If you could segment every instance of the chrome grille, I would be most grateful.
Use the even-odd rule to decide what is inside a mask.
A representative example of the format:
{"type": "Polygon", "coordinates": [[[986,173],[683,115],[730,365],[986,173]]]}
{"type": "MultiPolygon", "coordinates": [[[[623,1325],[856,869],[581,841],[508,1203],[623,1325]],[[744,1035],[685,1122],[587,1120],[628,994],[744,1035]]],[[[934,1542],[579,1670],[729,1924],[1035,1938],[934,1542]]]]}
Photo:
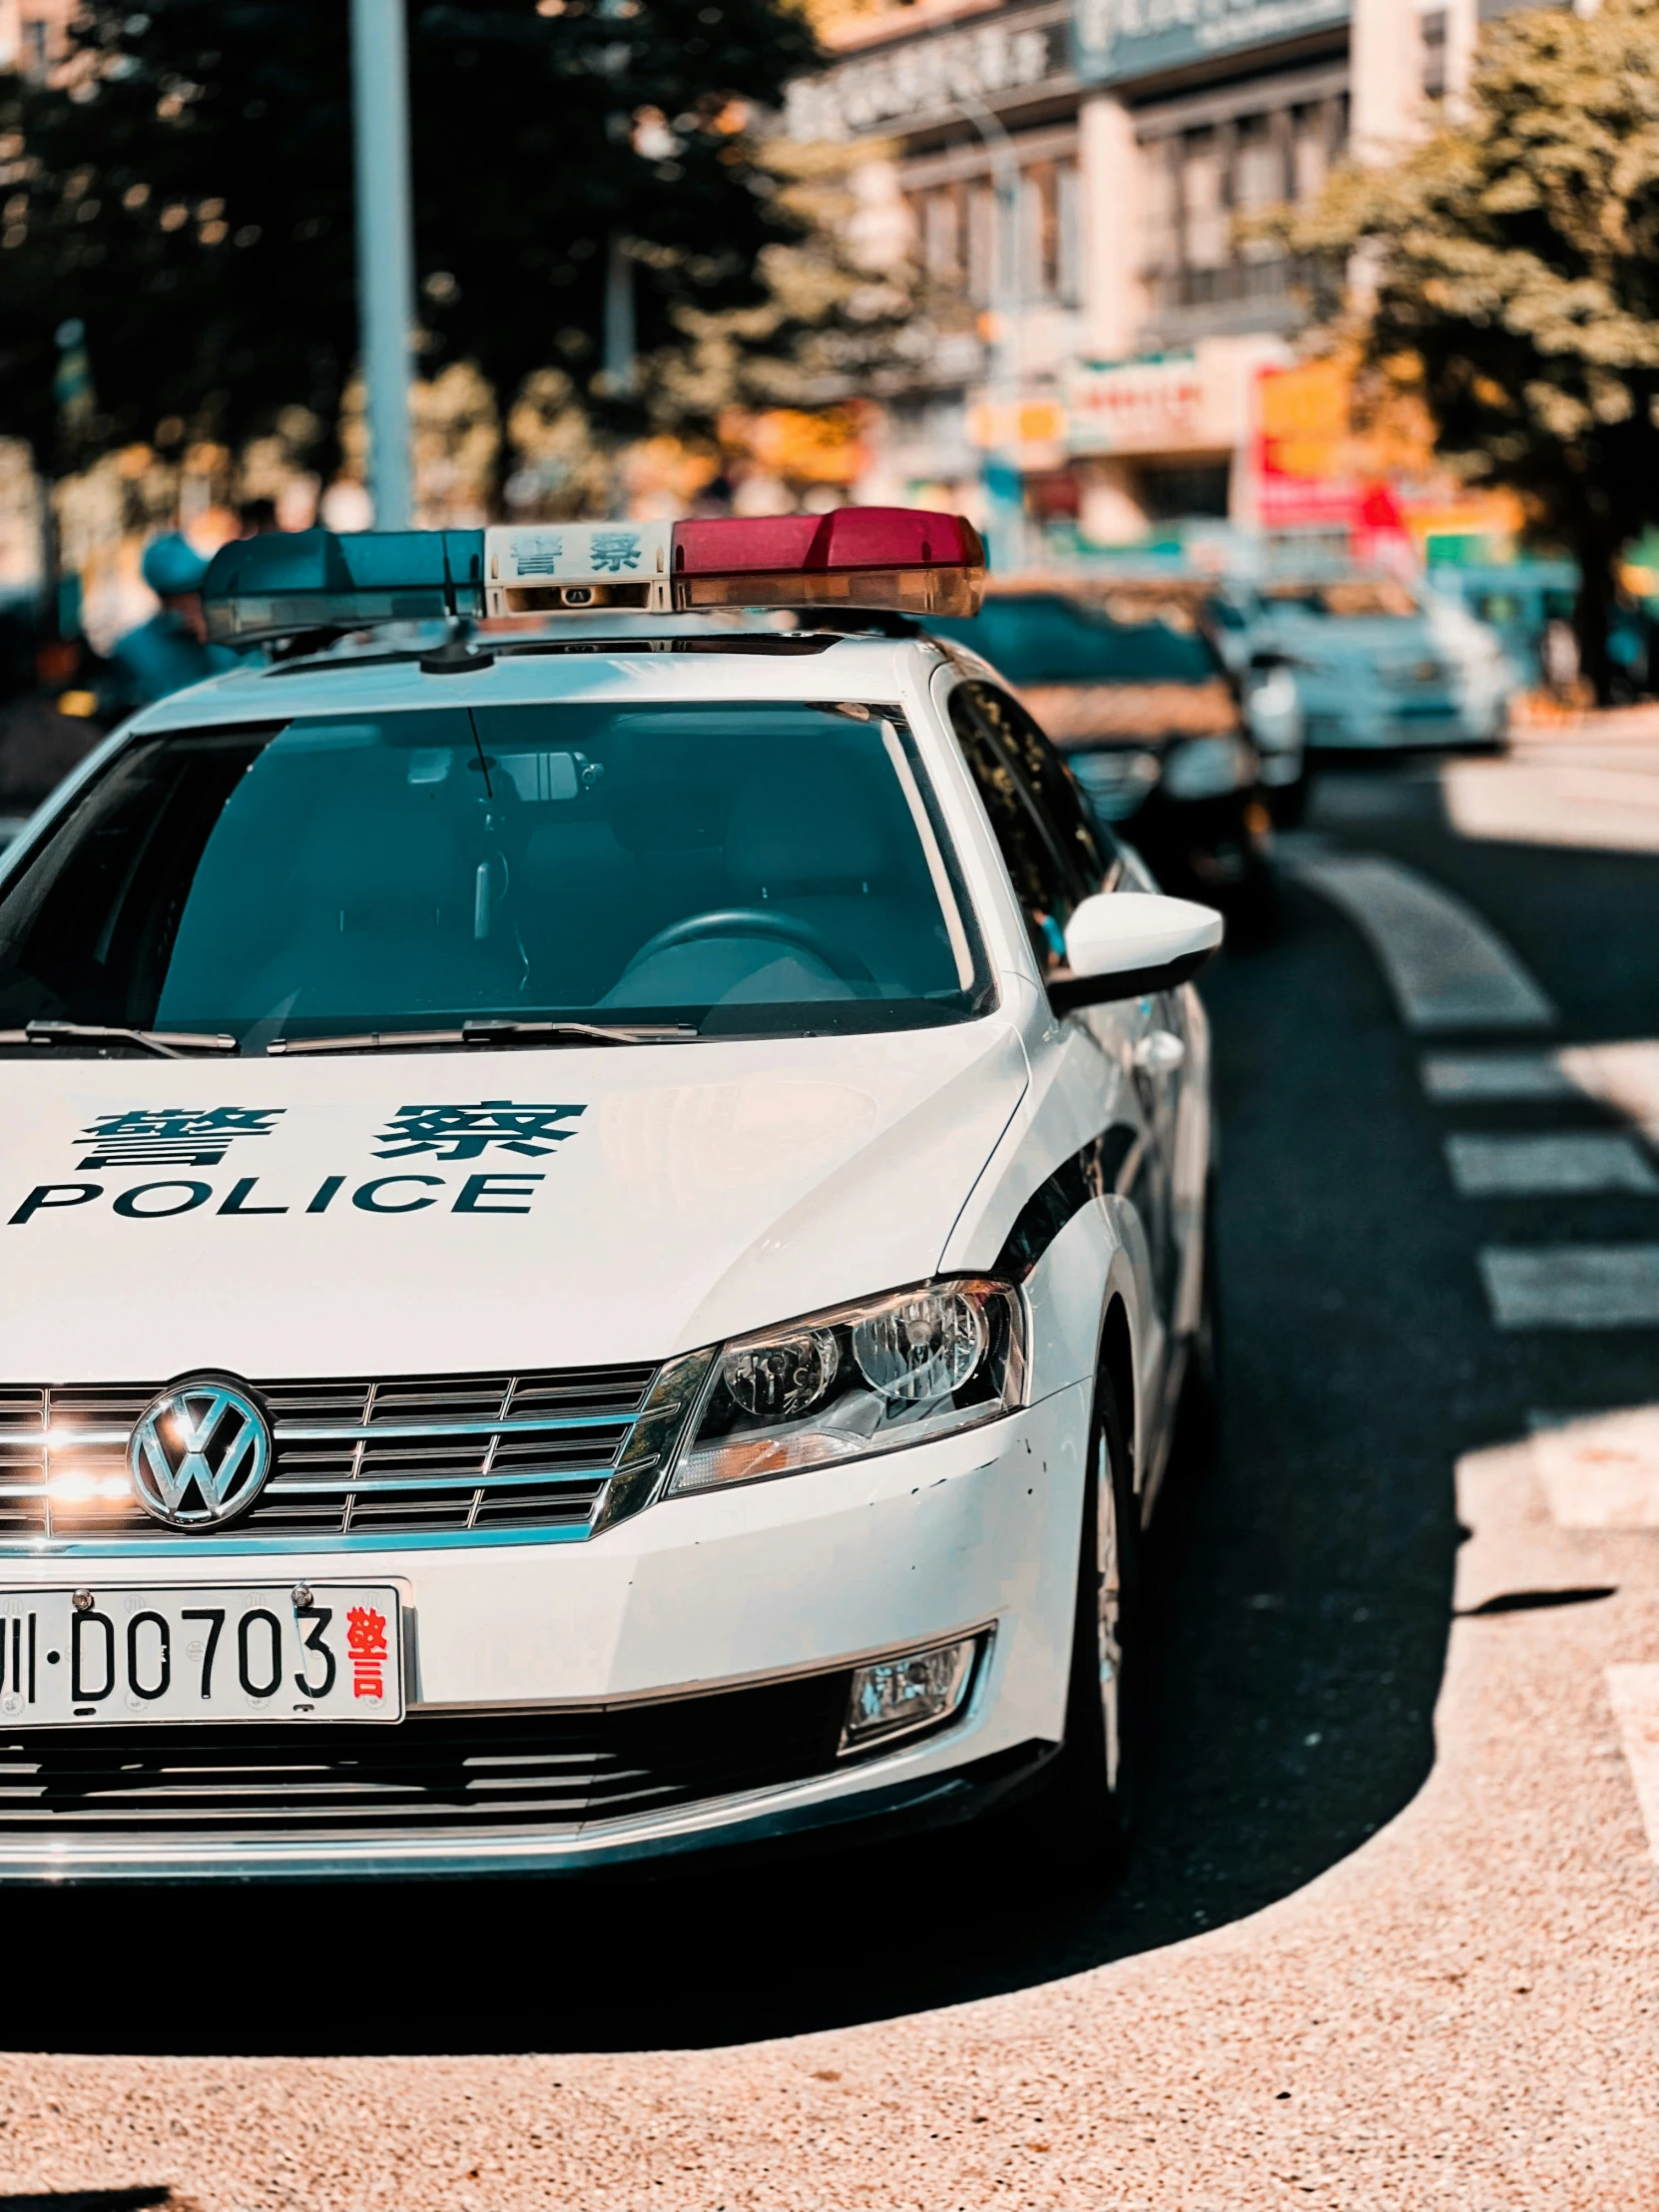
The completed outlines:
{"type": "Polygon", "coordinates": [[[633,1816],[798,1782],[834,1771],[851,1678],[845,1667],[790,1680],[606,1710],[457,1714],[415,1711],[394,1729],[338,1724],[30,1731],[7,1737],[0,1721],[0,1836],[352,1836],[527,1829],[570,1834],[633,1816]]]}
{"type": "MultiPolygon", "coordinates": [[[[276,1382],[254,1385],[272,1414],[276,1466],[252,1511],[226,1529],[204,1529],[185,1540],[202,1543],[262,1536],[282,1539],[483,1531],[500,1528],[586,1530],[656,1378],[656,1367],[643,1364],[535,1373],[276,1382]]],[[[139,1507],[126,1472],[127,1439],[162,1385],[0,1386],[0,1543],[14,1538],[133,1541],[181,1539],[139,1507]]]]}

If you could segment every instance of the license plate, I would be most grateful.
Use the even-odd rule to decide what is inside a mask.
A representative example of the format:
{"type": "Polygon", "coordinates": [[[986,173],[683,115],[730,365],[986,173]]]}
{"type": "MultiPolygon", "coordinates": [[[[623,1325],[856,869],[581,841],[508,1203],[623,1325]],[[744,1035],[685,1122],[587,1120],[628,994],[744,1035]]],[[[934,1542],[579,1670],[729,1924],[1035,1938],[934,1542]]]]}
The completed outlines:
{"type": "Polygon", "coordinates": [[[0,1592],[0,1728],[242,1721],[396,1721],[403,1717],[401,1627],[398,1591],[382,1585],[290,1585],[0,1592]]]}

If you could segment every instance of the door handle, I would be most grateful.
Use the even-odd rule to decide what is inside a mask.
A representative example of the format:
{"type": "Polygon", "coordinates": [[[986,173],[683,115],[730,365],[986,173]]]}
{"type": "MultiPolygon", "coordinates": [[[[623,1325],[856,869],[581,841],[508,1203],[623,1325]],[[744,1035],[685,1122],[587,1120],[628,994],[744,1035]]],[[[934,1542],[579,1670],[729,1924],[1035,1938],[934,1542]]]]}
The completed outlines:
{"type": "Polygon", "coordinates": [[[1184,1064],[1186,1053],[1185,1040],[1167,1029],[1153,1029],[1135,1043],[1132,1054],[1133,1065],[1138,1069],[1155,1074],[1171,1074],[1184,1064]]]}

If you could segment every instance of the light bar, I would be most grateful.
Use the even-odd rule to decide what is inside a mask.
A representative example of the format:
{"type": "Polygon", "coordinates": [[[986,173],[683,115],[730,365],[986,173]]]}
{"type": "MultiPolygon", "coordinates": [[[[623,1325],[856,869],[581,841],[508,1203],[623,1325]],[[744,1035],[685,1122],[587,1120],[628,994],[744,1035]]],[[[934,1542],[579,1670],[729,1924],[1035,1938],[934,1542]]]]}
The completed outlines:
{"type": "Polygon", "coordinates": [[[387,621],[484,615],[483,532],[472,530],[337,534],[319,528],[300,533],[270,533],[229,543],[216,552],[204,583],[203,594],[209,637],[232,647],[291,636],[310,630],[349,630],[387,621]]]}
{"type": "Polygon", "coordinates": [[[431,532],[268,535],[231,543],[216,555],[203,588],[210,637],[230,645],[247,645],[315,630],[350,631],[383,622],[455,615],[469,619],[611,609],[661,614],[719,608],[894,611],[916,615],[970,615],[978,610],[984,582],[984,550],[975,529],[961,516],[901,508],[841,508],[827,514],[653,522],[552,523],[431,532]]]}

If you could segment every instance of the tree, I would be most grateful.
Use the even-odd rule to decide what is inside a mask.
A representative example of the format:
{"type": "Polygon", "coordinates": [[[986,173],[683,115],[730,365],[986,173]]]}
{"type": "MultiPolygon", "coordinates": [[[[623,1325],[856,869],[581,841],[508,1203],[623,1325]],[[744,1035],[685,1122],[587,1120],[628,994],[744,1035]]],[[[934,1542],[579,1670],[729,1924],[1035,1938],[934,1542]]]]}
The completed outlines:
{"type": "Polygon", "coordinates": [[[1417,392],[1432,413],[1439,448],[1469,479],[1512,486],[1527,502],[1537,532],[1574,550],[1583,574],[1577,621],[1582,666],[1603,701],[1609,694],[1607,623],[1619,550],[1659,512],[1659,0],[1606,0],[1597,15],[1538,9],[1486,26],[1465,121],[1442,128],[1391,168],[1344,170],[1311,212],[1282,214],[1274,226],[1293,252],[1352,268],[1347,323],[1380,390],[1417,392]]]}
{"type": "MultiPolygon", "coordinates": [[[[62,428],[52,392],[59,326],[82,320],[97,402],[80,432],[87,449],[140,439],[173,449],[202,434],[235,444],[305,408],[319,425],[318,462],[334,459],[341,399],[357,347],[347,9],[343,0],[84,0],[67,66],[51,87],[15,86],[0,121],[0,426],[52,456],[62,428]]],[[[681,314],[752,305],[764,295],[755,265],[764,248],[797,234],[754,147],[749,118],[814,56],[813,33],[788,0],[408,0],[416,253],[425,364],[470,358],[506,403],[534,369],[562,368],[587,407],[620,428],[643,417],[655,361],[682,345],[681,314]],[[612,253],[633,269],[642,376],[631,392],[607,384],[599,339],[612,253]]]]}

